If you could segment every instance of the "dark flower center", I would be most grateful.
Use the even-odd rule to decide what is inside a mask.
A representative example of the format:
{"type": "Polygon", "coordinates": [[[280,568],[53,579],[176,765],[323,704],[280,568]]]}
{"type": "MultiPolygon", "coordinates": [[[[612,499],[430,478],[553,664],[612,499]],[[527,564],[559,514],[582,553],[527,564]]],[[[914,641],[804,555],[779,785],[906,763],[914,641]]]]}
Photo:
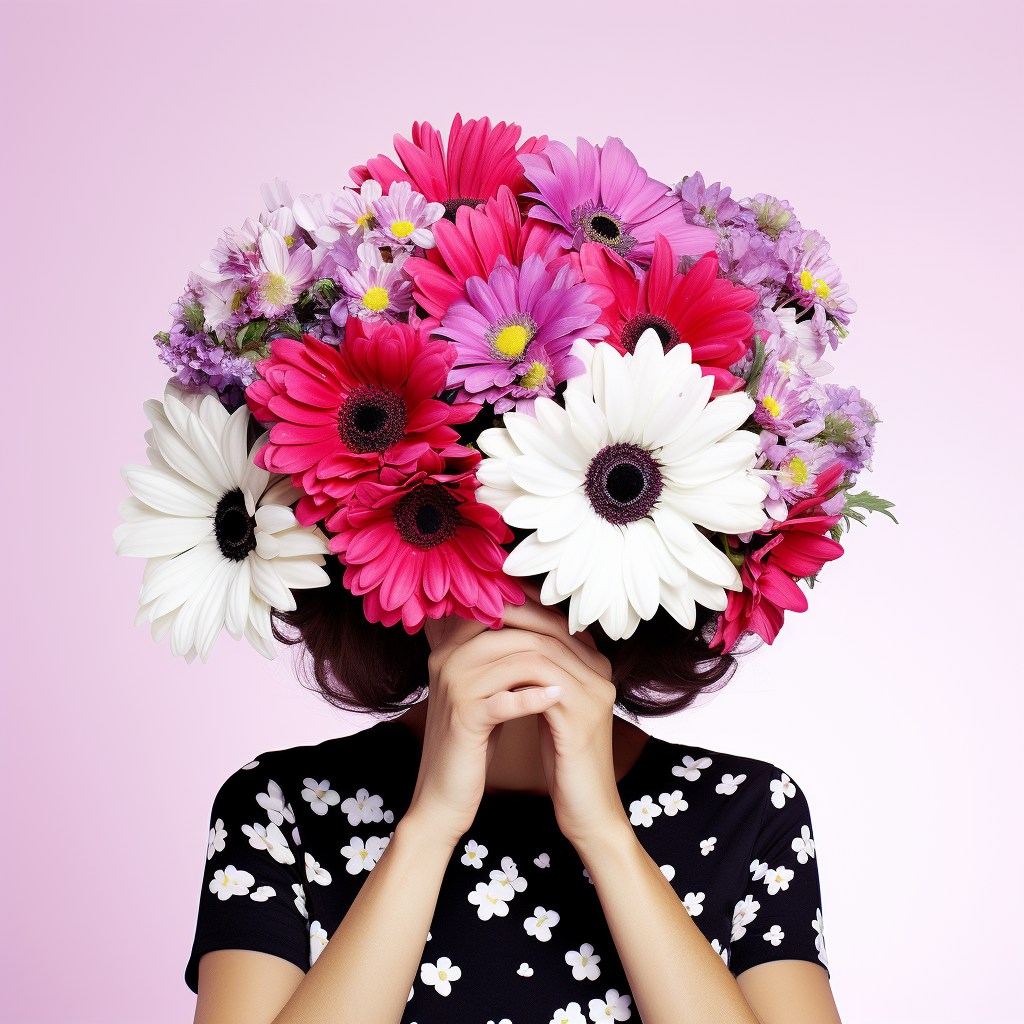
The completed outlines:
{"type": "Polygon", "coordinates": [[[622,239],[622,232],[621,225],[612,217],[605,213],[596,213],[589,218],[586,228],[587,233],[592,240],[611,247],[618,245],[622,239]]]}
{"type": "Polygon", "coordinates": [[[482,204],[485,200],[473,198],[457,198],[444,201],[445,212],[444,218],[453,223],[456,223],[456,214],[459,208],[466,206],[474,209],[478,206],[482,204]]]}
{"type": "Polygon", "coordinates": [[[349,394],[339,408],[337,426],[340,438],[350,451],[359,454],[385,451],[403,438],[406,426],[406,408],[403,399],[393,392],[366,385],[357,385],[349,394]]]}
{"type": "Polygon", "coordinates": [[[217,506],[214,516],[214,534],[223,557],[233,561],[243,561],[256,546],[255,529],[255,520],[249,514],[246,508],[244,496],[240,488],[224,493],[217,506]]]}
{"type": "Polygon", "coordinates": [[[647,450],[631,443],[617,443],[602,449],[593,459],[588,469],[585,484],[586,493],[594,510],[609,522],[622,525],[641,519],[648,514],[660,495],[663,483],[659,464],[647,450]]]}
{"type": "Polygon", "coordinates": [[[396,527],[403,540],[425,550],[435,547],[454,536],[461,521],[457,498],[447,489],[440,484],[426,483],[418,486],[399,500],[394,507],[393,514],[396,527]]]}
{"type": "Polygon", "coordinates": [[[637,313],[623,324],[620,334],[620,341],[627,352],[633,353],[643,333],[649,329],[654,329],[661,341],[664,351],[668,351],[680,342],[680,334],[676,327],[667,319],[648,313],[637,313]]]}

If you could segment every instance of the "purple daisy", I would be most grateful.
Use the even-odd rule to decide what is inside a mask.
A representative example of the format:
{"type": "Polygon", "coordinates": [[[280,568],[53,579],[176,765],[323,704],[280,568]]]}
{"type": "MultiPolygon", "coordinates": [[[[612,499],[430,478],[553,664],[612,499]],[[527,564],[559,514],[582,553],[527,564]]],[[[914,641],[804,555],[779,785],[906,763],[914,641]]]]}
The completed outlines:
{"type": "Polygon", "coordinates": [[[435,333],[451,339],[458,351],[447,381],[448,388],[460,387],[459,401],[493,402],[497,411],[507,411],[514,402],[519,412],[540,394],[551,394],[556,385],[585,371],[581,361],[568,353],[576,339],[598,340],[607,334],[607,328],[596,323],[602,308],[592,301],[594,288],[578,281],[578,274],[569,264],[553,273],[538,253],[527,258],[520,269],[499,256],[487,281],[477,276],[465,282],[466,298],[453,302],[435,333]]]}
{"type": "Polygon", "coordinates": [[[538,191],[524,194],[542,204],[532,207],[528,216],[560,226],[567,232],[566,246],[577,250],[587,241],[603,244],[634,265],[649,264],[653,254],[655,232],[665,235],[677,256],[701,254],[716,247],[717,233],[686,221],[679,196],[671,193],[666,185],[649,177],[620,139],[609,137],[604,146],[596,146],[578,137],[576,155],[563,143],[550,141],[541,153],[519,155],[526,176],[538,191]]]}
{"type": "Polygon", "coordinates": [[[820,404],[823,399],[820,387],[812,377],[799,371],[791,372],[784,363],[774,360],[766,362],[759,381],[757,400],[753,415],[756,422],[766,429],[778,434],[789,440],[805,440],[819,433],[824,425],[820,404]]]}
{"type": "Polygon", "coordinates": [[[789,285],[800,305],[805,307],[823,308],[828,315],[842,325],[847,325],[857,308],[855,301],[849,296],[849,287],[842,279],[841,271],[829,254],[830,246],[826,239],[817,231],[806,231],[801,234],[795,247],[796,259],[789,285]]]}
{"type": "Polygon", "coordinates": [[[731,198],[731,188],[722,186],[720,182],[706,186],[700,171],[695,173],[682,179],[673,189],[673,195],[679,197],[683,214],[688,223],[715,229],[724,235],[726,231],[719,226],[726,223],[741,212],[739,202],[731,198]]]}
{"type": "Polygon", "coordinates": [[[381,245],[410,248],[416,246],[432,248],[435,244],[431,226],[444,215],[445,209],[443,203],[428,203],[420,193],[413,191],[411,185],[404,181],[395,181],[390,186],[388,196],[377,200],[372,204],[376,226],[373,231],[374,241],[381,245]]]}
{"type": "Polygon", "coordinates": [[[784,521],[787,517],[789,506],[816,493],[818,475],[835,460],[835,455],[824,446],[820,446],[811,441],[797,441],[779,445],[777,436],[765,430],[761,436],[762,457],[769,468],[761,467],[753,472],[766,479],[769,485],[769,492],[765,499],[765,510],[775,521],[784,521]]]}

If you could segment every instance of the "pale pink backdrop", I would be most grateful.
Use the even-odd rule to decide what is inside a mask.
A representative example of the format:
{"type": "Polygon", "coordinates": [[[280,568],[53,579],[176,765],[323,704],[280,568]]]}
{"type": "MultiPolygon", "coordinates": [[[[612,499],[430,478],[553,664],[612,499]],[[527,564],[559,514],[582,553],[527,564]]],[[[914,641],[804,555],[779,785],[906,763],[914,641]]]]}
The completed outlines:
{"type": "Polygon", "coordinates": [[[763,190],[791,199],[804,223],[826,232],[861,309],[836,360],[838,381],[858,384],[882,412],[875,471],[863,483],[896,502],[899,528],[881,519],[850,534],[847,556],[826,571],[806,616],[791,616],[778,642],[753,658],[725,692],[701,710],[650,725],[657,734],[764,758],[787,769],[807,792],[816,828],[833,985],[845,1022],[1020,1021],[1013,976],[1019,963],[1019,777],[1010,745],[1019,738],[1019,417],[1021,329],[1019,73],[1020,6],[1012,3],[902,4],[477,3],[433,5],[391,3],[5,4],[3,218],[4,615],[2,1013],[4,1022],[102,1024],[189,1021],[195,1001],[182,982],[204,862],[208,808],[222,779],[262,750],[321,740],[368,724],[335,714],[298,686],[283,659],[271,665],[224,637],[207,665],[185,665],[131,624],[142,564],[112,555],[120,463],[144,459],[142,401],[160,395],[165,376],[150,338],[168,325],[167,307],[224,227],[260,212],[259,183],[281,174],[298,193],[339,188],[349,166],[382,151],[418,117],[446,126],[454,113],[510,119],[559,139],[623,137],[654,175],[671,181],[698,168],[743,195],[763,190]]]}

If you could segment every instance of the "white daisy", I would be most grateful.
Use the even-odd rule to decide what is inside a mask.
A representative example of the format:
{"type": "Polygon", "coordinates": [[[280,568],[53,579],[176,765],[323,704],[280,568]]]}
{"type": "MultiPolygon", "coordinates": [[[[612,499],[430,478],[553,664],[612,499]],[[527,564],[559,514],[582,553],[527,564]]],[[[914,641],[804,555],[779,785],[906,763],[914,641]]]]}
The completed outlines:
{"type": "Polygon", "coordinates": [[[818,953],[818,959],[827,967],[828,963],[825,946],[825,941],[822,914],[819,907],[816,912],[816,919],[810,923],[816,933],[815,942],[815,947],[818,953]]]}
{"type": "Polygon", "coordinates": [[[308,919],[308,913],[306,905],[306,899],[304,890],[301,884],[295,882],[291,887],[295,895],[294,904],[302,917],[308,919]]]}
{"type": "Polygon", "coordinates": [[[225,848],[225,840],[228,832],[224,829],[224,823],[222,819],[217,818],[210,830],[208,842],[208,848],[207,859],[211,860],[215,852],[222,852],[225,848]]]}
{"type": "Polygon", "coordinates": [[[310,853],[306,852],[304,858],[307,880],[325,886],[331,884],[332,880],[331,873],[326,869],[321,867],[319,863],[310,853]]]}
{"type": "Polygon", "coordinates": [[[382,809],[383,799],[380,795],[370,795],[367,789],[359,789],[354,797],[349,797],[341,803],[340,810],[348,816],[349,824],[353,825],[375,822],[382,820],[384,816],[382,809]]]}
{"type": "Polygon", "coordinates": [[[662,808],[655,803],[650,795],[646,793],[641,799],[632,801],[629,808],[630,812],[630,822],[634,825],[642,825],[648,828],[652,823],[654,818],[662,813],[662,808]]]}
{"type": "Polygon", "coordinates": [[[558,924],[560,916],[555,910],[547,910],[540,905],[534,908],[534,915],[525,919],[524,927],[528,935],[534,936],[540,941],[549,941],[551,937],[551,928],[558,924]]]}
{"type": "Polygon", "coordinates": [[[731,795],[735,793],[739,785],[746,780],[746,774],[741,774],[734,777],[732,774],[727,773],[723,775],[720,783],[716,785],[715,792],[724,795],[731,795]]]}
{"type": "Polygon", "coordinates": [[[786,935],[780,925],[773,925],[768,932],[764,933],[762,937],[766,941],[770,942],[773,947],[778,947],[786,935]]]}
{"type": "Polygon", "coordinates": [[[279,827],[285,820],[294,825],[295,821],[294,811],[284,798],[283,792],[278,784],[273,780],[269,780],[267,793],[257,793],[256,802],[266,811],[271,822],[279,827]]]}
{"type": "Polygon", "coordinates": [[[580,1003],[574,1001],[570,1001],[565,1008],[557,1008],[548,1024],[586,1024],[586,1021],[581,1011],[580,1003]]]}
{"type": "Polygon", "coordinates": [[[705,840],[700,841],[700,848],[702,856],[706,856],[714,851],[717,840],[717,837],[712,836],[705,840]]]}
{"type": "Polygon", "coordinates": [[[347,858],[346,871],[351,874],[357,874],[362,870],[370,871],[376,864],[391,839],[387,837],[370,836],[364,844],[359,836],[352,836],[349,844],[341,849],[341,855],[347,858]]]}
{"type": "Polygon", "coordinates": [[[543,852],[533,859],[533,861],[536,866],[540,868],[546,868],[550,866],[550,857],[548,853],[543,852]]]}
{"type": "Polygon", "coordinates": [[[250,894],[250,899],[257,902],[265,902],[270,898],[276,896],[276,890],[270,886],[261,886],[250,894]]]}
{"type": "Polygon", "coordinates": [[[797,790],[795,785],[786,773],[781,773],[781,778],[776,780],[772,780],[770,784],[770,789],[772,793],[771,801],[774,806],[781,809],[785,804],[787,798],[793,798],[796,794],[797,790]]]}
{"type": "Polygon", "coordinates": [[[319,921],[314,921],[310,923],[310,967],[314,964],[321,953],[326,946],[328,941],[328,934],[319,921]]]}
{"type": "Polygon", "coordinates": [[[468,866],[472,866],[477,869],[482,868],[484,859],[488,852],[488,848],[471,839],[464,847],[464,852],[461,858],[461,864],[468,866]]]}
{"type": "Polygon", "coordinates": [[[694,893],[688,891],[682,901],[683,905],[687,912],[692,917],[699,916],[703,910],[703,902],[705,898],[705,892],[694,893]]]}
{"type": "Polygon", "coordinates": [[[501,870],[491,870],[490,876],[494,890],[504,900],[509,900],[518,892],[522,892],[527,886],[527,880],[518,874],[517,866],[511,857],[506,856],[501,859],[501,870]]]}
{"type": "Polygon", "coordinates": [[[803,864],[807,863],[808,859],[815,857],[815,846],[814,841],[811,836],[809,826],[803,824],[800,836],[793,839],[791,845],[791,849],[797,853],[797,859],[798,863],[803,864]]]}
{"type": "Polygon", "coordinates": [[[761,879],[768,870],[768,864],[757,859],[751,862],[749,869],[752,874],[752,880],[755,881],[761,879]]]}
{"type": "Polygon", "coordinates": [[[266,826],[256,823],[252,825],[243,825],[241,829],[249,838],[249,843],[253,848],[268,851],[276,862],[284,864],[295,864],[295,858],[288,845],[287,840],[276,824],[272,822],[266,826]]]}
{"type": "Polygon", "coordinates": [[[702,770],[712,765],[712,758],[704,757],[695,760],[691,755],[684,755],[682,759],[682,764],[672,767],[672,774],[678,777],[682,777],[687,781],[698,781],[702,770]]]}
{"type": "Polygon", "coordinates": [[[589,943],[583,943],[578,951],[572,950],[565,952],[565,962],[572,967],[572,973],[575,980],[596,980],[600,975],[600,969],[598,965],[602,956],[594,954],[594,946],[589,943]]]}
{"type": "Polygon", "coordinates": [[[736,566],[700,529],[738,533],[757,530],[767,521],[762,505],[769,484],[748,471],[755,463],[758,434],[738,429],[754,409],[753,400],[741,392],[709,400],[714,378],[702,376],[685,342],[666,353],[654,330],[643,334],[633,355],[622,355],[606,343],[577,342],[572,350],[589,368],[568,382],[563,408],[548,398],[537,398],[533,414],[506,412],[503,427],[482,431],[478,445],[489,457],[478,466],[478,500],[499,509],[508,525],[535,530],[513,550],[504,563],[505,572],[518,577],[546,573],[541,600],[550,605],[569,598],[569,628],[574,633],[597,621],[612,640],[630,636],[641,619],[651,619],[661,605],[687,629],[695,625],[695,601],[716,611],[726,608],[726,589],[742,590],[736,566]]]}
{"type": "Polygon", "coordinates": [[[500,889],[493,883],[478,882],[467,898],[469,902],[477,907],[477,914],[480,920],[485,921],[489,920],[494,916],[505,917],[508,913],[508,904],[505,899],[502,899],[500,889]]]}
{"type": "Polygon", "coordinates": [[[434,987],[439,995],[446,996],[451,993],[451,982],[458,980],[461,976],[461,968],[452,964],[450,957],[439,957],[436,964],[427,962],[421,964],[420,971],[420,978],[423,983],[434,987]]]}
{"type": "Polygon", "coordinates": [[[659,803],[663,805],[664,813],[669,816],[673,816],[688,809],[688,802],[684,799],[681,790],[676,790],[671,793],[663,793],[658,796],[659,803]]]}
{"type": "Polygon", "coordinates": [[[305,788],[301,792],[302,798],[310,803],[312,812],[322,816],[326,814],[329,807],[337,805],[341,799],[339,794],[330,788],[330,781],[325,779],[319,782],[311,778],[306,778],[302,781],[305,788]]]}
{"type": "Polygon", "coordinates": [[[245,405],[230,415],[215,395],[190,394],[169,381],[162,401],[147,401],[143,408],[153,428],[146,433],[150,465],[122,466],[122,475],[133,496],[122,500],[117,509],[125,520],[113,531],[117,554],[147,558],[136,623],[150,621],[156,642],[169,634],[172,653],[191,662],[197,654],[205,663],[223,627],[237,640],[244,636],[260,654],[273,659],[271,609],[293,610],[296,606],[292,590],[328,585],[329,579],[323,567],[328,549],[326,539],[315,527],[300,527],[290,507],[302,495],[287,478],[274,476],[253,464],[252,457],[268,435],[261,438],[250,452],[247,440],[250,414],[245,405]]]}
{"type": "Polygon", "coordinates": [[[767,894],[773,895],[779,892],[788,890],[789,883],[794,877],[794,871],[783,866],[779,866],[773,871],[771,870],[767,871],[764,877],[764,881],[767,887],[767,894]]]}
{"type": "Polygon", "coordinates": [[[756,918],[760,905],[759,901],[753,899],[752,895],[747,895],[744,899],[736,903],[733,915],[731,941],[735,942],[746,934],[746,929],[756,918]]]}
{"type": "Polygon", "coordinates": [[[527,962],[522,962],[517,970],[517,974],[523,977],[530,977],[534,974],[534,970],[527,962]]]}
{"type": "Polygon", "coordinates": [[[214,875],[209,884],[209,891],[217,895],[219,900],[224,901],[235,895],[243,896],[248,894],[249,888],[255,881],[254,876],[249,872],[236,868],[232,865],[228,865],[225,869],[215,871],[214,875]]]}
{"type": "Polygon", "coordinates": [[[589,1001],[589,1019],[594,1022],[613,1021],[624,1021],[629,1019],[632,1011],[628,1008],[632,998],[627,994],[620,995],[616,989],[610,989],[606,991],[604,999],[594,998],[589,1001]]]}

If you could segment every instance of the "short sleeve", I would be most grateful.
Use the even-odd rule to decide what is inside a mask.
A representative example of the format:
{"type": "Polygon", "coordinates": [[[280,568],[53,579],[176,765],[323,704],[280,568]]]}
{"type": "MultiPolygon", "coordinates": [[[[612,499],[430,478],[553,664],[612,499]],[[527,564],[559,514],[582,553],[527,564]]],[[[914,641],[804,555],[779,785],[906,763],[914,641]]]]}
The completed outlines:
{"type": "Polygon", "coordinates": [[[291,804],[276,782],[257,769],[238,771],[220,788],[213,805],[194,944],[185,972],[185,982],[193,992],[198,992],[198,964],[204,953],[220,949],[242,949],[267,953],[292,962],[305,971],[309,969],[309,943],[302,875],[297,862],[299,837],[291,804]]]}
{"type": "Polygon", "coordinates": [[[767,787],[762,820],[755,841],[743,896],[736,904],[733,916],[730,968],[735,975],[761,963],[797,959],[818,963],[828,970],[824,939],[816,849],[807,800],[789,775],[774,767],[771,777],[764,782],[767,787]]]}

